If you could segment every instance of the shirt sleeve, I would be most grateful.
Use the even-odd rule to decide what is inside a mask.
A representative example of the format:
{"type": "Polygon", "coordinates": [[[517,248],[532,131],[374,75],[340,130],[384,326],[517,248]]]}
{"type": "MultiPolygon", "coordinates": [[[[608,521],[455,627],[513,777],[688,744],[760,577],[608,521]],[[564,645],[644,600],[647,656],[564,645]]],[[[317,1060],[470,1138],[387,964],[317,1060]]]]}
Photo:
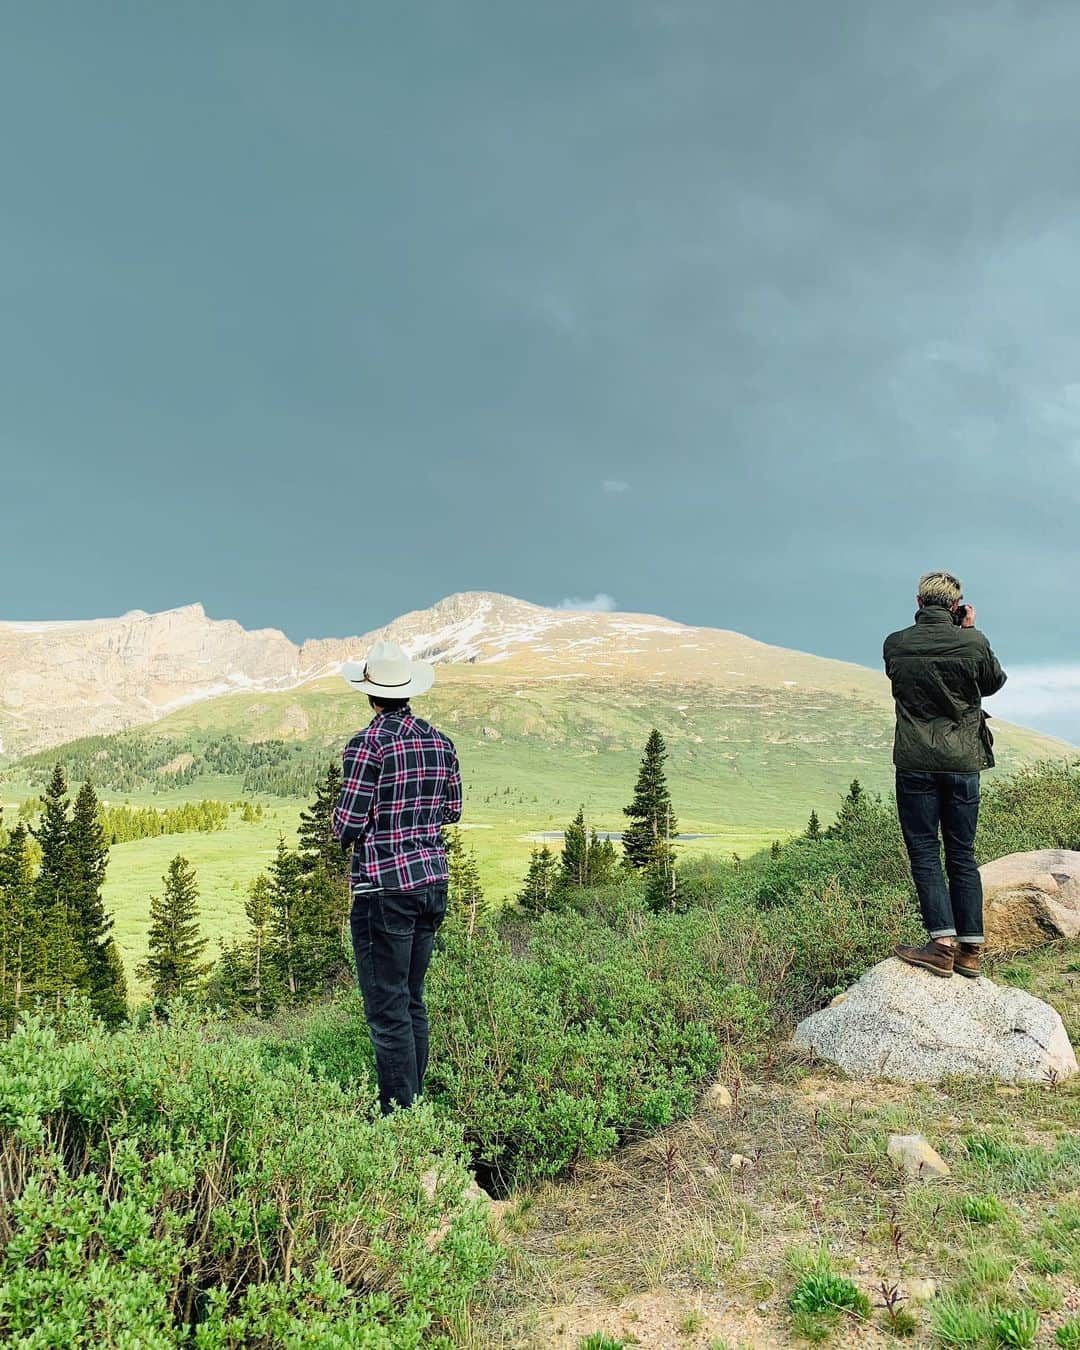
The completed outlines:
{"type": "Polygon", "coordinates": [[[362,836],[369,821],[375,790],[381,769],[382,755],[377,743],[362,738],[347,745],[343,753],[343,783],[341,794],[333,812],[331,826],[334,837],[343,844],[351,843],[362,836]]]}
{"type": "Polygon", "coordinates": [[[459,762],[455,750],[451,747],[450,754],[450,771],[447,781],[443,807],[443,824],[454,824],[460,821],[462,812],[462,783],[459,762]]]}

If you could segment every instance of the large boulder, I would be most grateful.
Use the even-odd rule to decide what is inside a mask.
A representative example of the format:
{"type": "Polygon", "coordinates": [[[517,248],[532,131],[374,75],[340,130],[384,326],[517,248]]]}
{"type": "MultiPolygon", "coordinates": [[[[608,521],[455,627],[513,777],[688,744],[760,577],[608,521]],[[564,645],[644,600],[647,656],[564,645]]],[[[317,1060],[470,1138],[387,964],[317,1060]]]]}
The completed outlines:
{"type": "Polygon", "coordinates": [[[1021,989],[997,986],[987,979],[941,978],[891,958],[869,969],[849,991],[843,1003],[820,1010],[799,1023],[794,1036],[796,1044],[811,1049],[852,1075],[931,1083],[949,1075],[967,1075],[1007,1081],[1056,1081],[1078,1072],[1077,1060],[1057,1011],[1021,989]]]}
{"type": "Polygon", "coordinates": [[[984,917],[988,949],[1001,952],[1027,951],[1053,940],[1080,938],[1080,852],[1054,849],[1006,855],[980,868],[984,893],[984,917]]]}

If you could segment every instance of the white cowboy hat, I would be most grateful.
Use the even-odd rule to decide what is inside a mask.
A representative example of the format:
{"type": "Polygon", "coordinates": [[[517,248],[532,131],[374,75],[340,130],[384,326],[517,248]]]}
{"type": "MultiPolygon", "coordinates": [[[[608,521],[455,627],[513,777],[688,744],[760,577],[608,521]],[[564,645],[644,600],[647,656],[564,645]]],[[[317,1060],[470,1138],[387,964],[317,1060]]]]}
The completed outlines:
{"type": "Polygon", "coordinates": [[[398,644],[391,641],[380,641],[373,646],[365,662],[345,662],[342,667],[342,675],[352,688],[380,699],[404,699],[427,692],[435,681],[434,667],[425,662],[411,660],[407,654],[398,644]]]}

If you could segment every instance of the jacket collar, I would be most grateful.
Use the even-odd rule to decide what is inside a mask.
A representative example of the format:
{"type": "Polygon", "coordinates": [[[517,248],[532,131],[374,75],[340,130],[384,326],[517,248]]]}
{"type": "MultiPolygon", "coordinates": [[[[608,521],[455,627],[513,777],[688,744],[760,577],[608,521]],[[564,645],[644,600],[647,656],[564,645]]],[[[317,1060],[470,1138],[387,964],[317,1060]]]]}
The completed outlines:
{"type": "Polygon", "coordinates": [[[934,605],[919,608],[915,616],[915,624],[953,624],[953,616],[950,610],[934,605]]]}

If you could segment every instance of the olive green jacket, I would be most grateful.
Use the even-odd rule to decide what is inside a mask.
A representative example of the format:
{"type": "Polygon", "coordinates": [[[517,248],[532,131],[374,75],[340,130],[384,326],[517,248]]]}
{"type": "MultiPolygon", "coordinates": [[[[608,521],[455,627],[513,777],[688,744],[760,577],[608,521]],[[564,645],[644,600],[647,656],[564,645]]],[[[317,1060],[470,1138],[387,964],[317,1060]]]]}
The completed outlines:
{"type": "Polygon", "coordinates": [[[980,700],[998,691],[1007,680],[985,637],[978,629],[955,626],[951,613],[943,607],[929,606],[918,611],[914,625],[889,635],[884,644],[885,670],[891,682],[897,712],[893,760],[898,770],[973,773],[994,766],[993,741],[980,700]]]}

